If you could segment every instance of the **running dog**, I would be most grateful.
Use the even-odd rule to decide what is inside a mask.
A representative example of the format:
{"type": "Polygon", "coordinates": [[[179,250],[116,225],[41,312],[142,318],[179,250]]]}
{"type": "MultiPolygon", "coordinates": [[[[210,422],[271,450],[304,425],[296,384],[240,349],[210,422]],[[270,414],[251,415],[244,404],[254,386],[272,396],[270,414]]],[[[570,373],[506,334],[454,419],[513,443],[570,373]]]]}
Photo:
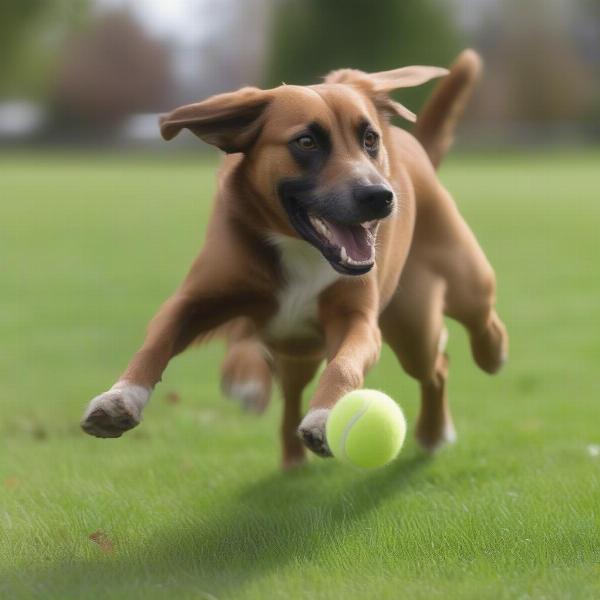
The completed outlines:
{"type": "Polygon", "coordinates": [[[421,384],[421,409],[415,436],[428,451],[456,438],[445,389],[448,369],[444,314],[458,321],[467,329],[475,363],[486,372],[495,373],[507,359],[507,333],[495,310],[495,275],[479,245],[435,171],[452,142],[453,132],[480,71],[480,58],[471,50],[464,51],[449,70],[437,67],[413,66],[372,74],[350,69],[334,71],[322,83],[308,87],[285,85],[269,90],[246,88],[181,107],[161,118],[161,135],[169,141],[184,128],[225,152],[214,205],[203,248],[178,290],[168,299],[150,323],[146,339],[115,385],[91,401],[82,419],[83,430],[97,437],[118,437],[141,422],[142,411],[170,360],[192,343],[217,330],[228,338],[228,348],[222,371],[223,390],[251,408],[262,410],[269,399],[272,376],[278,380],[285,398],[281,431],[283,467],[295,466],[305,459],[305,446],[320,456],[330,456],[324,429],[330,408],[346,393],[362,386],[366,371],[378,360],[383,339],[391,348],[406,372],[421,384]],[[421,112],[413,134],[390,124],[392,116],[415,121],[415,114],[389,96],[392,91],[421,84],[444,76],[421,112]],[[302,391],[326,360],[306,416],[301,413],[302,391]]]}

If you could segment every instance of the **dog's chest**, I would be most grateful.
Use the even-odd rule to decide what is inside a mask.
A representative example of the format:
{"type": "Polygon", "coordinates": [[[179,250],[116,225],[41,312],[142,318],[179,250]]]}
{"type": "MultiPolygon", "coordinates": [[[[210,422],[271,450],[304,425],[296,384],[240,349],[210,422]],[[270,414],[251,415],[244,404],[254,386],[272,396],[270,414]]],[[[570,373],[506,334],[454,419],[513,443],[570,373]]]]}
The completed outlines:
{"type": "Polygon", "coordinates": [[[317,304],[320,293],[340,277],[316,249],[305,241],[278,236],[274,241],[280,253],[284,274],[284,282],[277,294],[279,309],[267,326],[267,336],[275,340],[281,340],[313,337],[319,335],[317,316],[317,304]]]}

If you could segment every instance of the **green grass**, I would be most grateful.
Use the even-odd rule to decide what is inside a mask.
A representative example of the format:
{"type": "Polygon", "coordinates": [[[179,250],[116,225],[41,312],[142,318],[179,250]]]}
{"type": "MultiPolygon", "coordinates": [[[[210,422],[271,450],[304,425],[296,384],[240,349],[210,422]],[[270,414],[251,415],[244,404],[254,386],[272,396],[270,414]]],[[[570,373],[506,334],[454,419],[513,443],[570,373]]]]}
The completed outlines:
{"type": "MultiPolygon", "coordinates": [[[[498,271],[500,312],[511,332],[511,359],[504,373],[492,379],[477,371],[470,358],[463,330],[451,325],[451,399],[460,441],[431,460],[422,456],[411,437],[396,464],[378,472],[357,473],[333,461],[312,460],[308,466],[290,474],[278,471],[278,396],[264,418],[252,418],[221,398],[218,387],[219,343],[192,351],[174,361],[146,411],[143,425],[120,440],[99,440],[81,434],[77,423],[87,400],[111,384],[141,340],[147,320],[181,279],[201,242],[214,184],[214,161],[185,156],[169,157],[6,155],[0,156],[0,382],[0,598],[81,598],[356,599],[373,598],[600,598],[600,461],[587,446],[600,443],[600,405],[598,371],[600,361],[599,154],[581,154],[450,159],[441,173],[498,271]],[[87,536],[100,529],[112,542],[113,552],[105,552],[87,536]],[[172,405],[164,397],[175,390],[181,401],[172,405]]],[[[418,391],[387,351],[366,382],[397,397],[414,425],[418,391]]]]}

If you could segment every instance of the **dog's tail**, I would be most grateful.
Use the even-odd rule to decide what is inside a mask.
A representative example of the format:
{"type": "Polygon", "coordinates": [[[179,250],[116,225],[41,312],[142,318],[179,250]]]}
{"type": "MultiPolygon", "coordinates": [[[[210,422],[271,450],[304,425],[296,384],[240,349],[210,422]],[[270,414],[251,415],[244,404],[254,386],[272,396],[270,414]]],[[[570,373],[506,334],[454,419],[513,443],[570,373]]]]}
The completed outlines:
{"type": "Polygon", "coordinates": [[[466,49],[457,58],[451,67],[450,72],[438,85],[418,116],[414,134],[424,147],[433,165],[436,169],[453,143],[455,129],[475,86],[481,71],[481,60],[479,56],[474,50],[466,49]]]}

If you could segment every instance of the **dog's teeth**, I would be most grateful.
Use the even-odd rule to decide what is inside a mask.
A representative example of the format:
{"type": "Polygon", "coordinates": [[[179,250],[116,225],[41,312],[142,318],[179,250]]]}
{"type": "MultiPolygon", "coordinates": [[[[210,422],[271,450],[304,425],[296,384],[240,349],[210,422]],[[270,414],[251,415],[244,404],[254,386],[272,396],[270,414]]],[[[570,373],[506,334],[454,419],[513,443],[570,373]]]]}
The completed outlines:
{"type": "Polygon", "coordinates": [[[309,219],[316,231],[317,231],[322,235],[328,239],[330,239],[330,233],[324,221],[318,217],[310,215],[309,219]]]}
{"type": "Polygon", "coordinates": [[[375,248],[371,246],[371,255],[369,259],[363,260],[358,260],[354,259],[348,255],[346,249],[342,246],[340,253],[340,258],[341,262],[349,265],[360,266],[368,265],[374,263],[375,253],[375,248]]]}

